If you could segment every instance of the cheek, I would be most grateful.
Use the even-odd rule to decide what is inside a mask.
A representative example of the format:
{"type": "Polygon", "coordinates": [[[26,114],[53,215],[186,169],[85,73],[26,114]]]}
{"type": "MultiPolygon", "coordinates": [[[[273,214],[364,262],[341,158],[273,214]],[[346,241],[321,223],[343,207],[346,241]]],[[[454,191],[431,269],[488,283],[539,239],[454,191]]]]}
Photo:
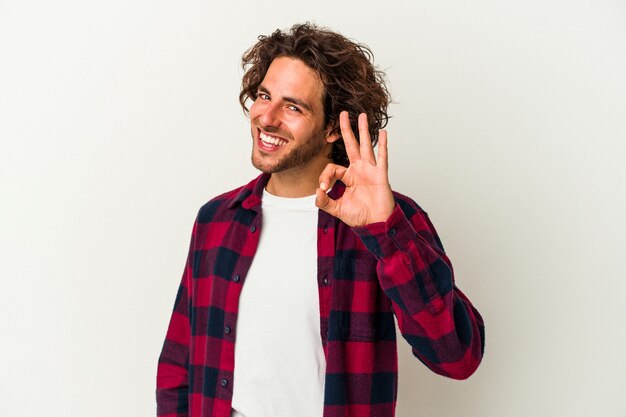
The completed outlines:
{"type": "Polygon", "coordinates": [[[253,102],[249,109],[249,114],[251,119],[253,119],[257,118],[260,112],[259,113],[260,106],[259,106],[257,101],[253,102]]]}
{"type": "Polygon", "coordinates": [[[263,114],[267,111],[268,107],[268,103],[262,100],[257,100],[253,102],[252,103],[249,108],[249,116],[251,120],[257,119],[263,116],[263,114]]]}

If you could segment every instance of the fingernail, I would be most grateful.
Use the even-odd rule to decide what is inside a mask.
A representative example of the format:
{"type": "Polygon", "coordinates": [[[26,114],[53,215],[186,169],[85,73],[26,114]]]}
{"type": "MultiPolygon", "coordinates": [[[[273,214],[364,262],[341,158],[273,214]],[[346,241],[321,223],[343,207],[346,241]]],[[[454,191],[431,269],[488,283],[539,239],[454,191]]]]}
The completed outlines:
{"type": "Polygon", "coordinates": [[[323,181],[321,184],[320,182],[320,188],[324,191],[326,191],[327,186],[326,185],[323,181]]]}

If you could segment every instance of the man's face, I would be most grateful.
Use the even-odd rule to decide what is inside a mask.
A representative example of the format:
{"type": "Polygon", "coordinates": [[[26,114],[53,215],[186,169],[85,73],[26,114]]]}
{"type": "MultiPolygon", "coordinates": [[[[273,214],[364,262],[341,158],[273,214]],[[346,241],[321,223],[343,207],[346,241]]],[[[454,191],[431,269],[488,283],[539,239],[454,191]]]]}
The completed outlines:
{"type": "Polygon", "coordinates": [[[329,142],[324,131],[324,114],[322,100],[324,88],[321,80],[317,74],[300,60],[287,57],[278,57],[272,62],[258,90],[257,98],[250,108],[251,132],[253,141],[252,162],[255,167],[265,173],[275,173],[298,167],[312,166],[328,162],[329,142]]]}

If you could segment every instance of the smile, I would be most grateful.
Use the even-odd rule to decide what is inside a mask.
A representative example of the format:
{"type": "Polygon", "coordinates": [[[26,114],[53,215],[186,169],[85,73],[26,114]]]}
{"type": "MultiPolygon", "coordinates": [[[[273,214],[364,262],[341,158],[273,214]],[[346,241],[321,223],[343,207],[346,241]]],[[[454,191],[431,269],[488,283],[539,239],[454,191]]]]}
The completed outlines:
{"type": "Polygon", "coordinates": [[[281,138],[271,136],[261,131],[260,130],[259,137],[260,139],[264,144],[272,146],[281,146],[287,143],[288,143],[288,141],[281,138]]]}

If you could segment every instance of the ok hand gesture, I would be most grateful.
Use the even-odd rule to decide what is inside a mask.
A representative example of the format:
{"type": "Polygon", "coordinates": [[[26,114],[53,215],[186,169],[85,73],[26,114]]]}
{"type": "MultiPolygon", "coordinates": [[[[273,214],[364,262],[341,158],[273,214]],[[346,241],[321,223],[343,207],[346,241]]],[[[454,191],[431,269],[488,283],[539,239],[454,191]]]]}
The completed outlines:
{"type": "Polygon", "coordinates": [[[359,114],[358,125],[360,144],[356,139],[350,125],[348,113],[344,111],[340,115],[340,126],[347,154],[350,164],[348,168],[336,164],[330,163],[326,166],[319,178],[320,186],[316,191],[316,205],[321,209],[338,218],[351,227],[361,226],[377,222],[386,221],[394,210],[395,204],[391,188],[388,181],[387,133],[382,129],[379,134],[378,151],[378,158],[375,157],[368,128],[367,117],[365,113],[359,114]],[[336,200],[331,199],[326,193],[332,186],[336,180],[341,180],[346,186],[344,194],[336,200]]]}

